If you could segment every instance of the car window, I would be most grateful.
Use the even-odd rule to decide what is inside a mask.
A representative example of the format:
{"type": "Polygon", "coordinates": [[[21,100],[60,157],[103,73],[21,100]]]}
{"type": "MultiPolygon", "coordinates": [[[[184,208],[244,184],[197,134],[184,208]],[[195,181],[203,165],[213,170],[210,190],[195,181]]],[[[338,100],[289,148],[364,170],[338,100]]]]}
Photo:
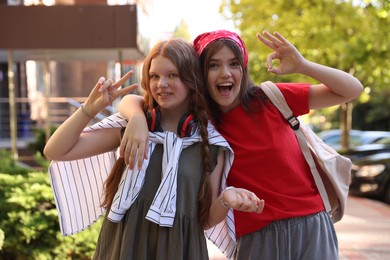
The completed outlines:
{"type": "Polygon", "coordinates": [[[336,144],[340,143],[340,136],[338,135],[336,136],[331,136],[327,138],[323,141],[325,141],[325,143],[330,144],[336,144]]]}
{"type": "MultiPolygon", "coordinates": [[[[332,135],[330,135],[323,138],[323,141],[330,146],[334,148],[339,149],[340,148],[340,144],[341,138],[340,133],[335,133],[332,135]]],[[[362,143],[361,142],[360,134],[350,134],[350,140],[349,140],[351,148],[352,147],[358,146],[362,143]]]]}
{"type": "Polygon", "coordinates": [[[361,144],[361,140],[360,136],[352,135],[350,137],[350,145],[353,146],[359,146],[361,144]]]}

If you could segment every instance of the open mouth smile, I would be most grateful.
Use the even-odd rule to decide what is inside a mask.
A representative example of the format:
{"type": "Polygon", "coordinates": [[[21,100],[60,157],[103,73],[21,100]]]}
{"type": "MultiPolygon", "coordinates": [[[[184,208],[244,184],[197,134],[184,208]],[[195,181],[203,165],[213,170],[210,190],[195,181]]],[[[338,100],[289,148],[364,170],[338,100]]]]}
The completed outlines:
{"type": "Polygon", "coordinates": [[[164,97],[172,95],[172,93],[168,92],[169,93],[165,92],[163,93],[158,93],[158,96],[164,97]]]}
{"type": "Polygon", "coordinates": [[[231,83],[222,83],[217,85],[218,91],[223,95],[228,95],[232,89],[233,88],[233,84],[231,83]]]}

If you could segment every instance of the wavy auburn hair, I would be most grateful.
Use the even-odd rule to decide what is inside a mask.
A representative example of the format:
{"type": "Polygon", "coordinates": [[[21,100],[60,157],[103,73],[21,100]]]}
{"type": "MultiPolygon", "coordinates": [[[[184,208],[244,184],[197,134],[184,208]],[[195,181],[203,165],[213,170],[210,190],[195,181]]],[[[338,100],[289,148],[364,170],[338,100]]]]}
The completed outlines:
{"type": "MultiPolygon", "coordinates": [[[[177,67],[181,81],[189,88],[190,102],[190,111],[188,111],[198,123],[200,133],[203,159],[203,181],[198,196],[198,204],[199,220],[201,224],[206,225],[210,210],[211,204],[211,191],[209,174],[211,170],[210,161],[210,147],[208,139],[208,133],[207,129],[208,119],[208,112],[204,92],[203,80],[198,57],[193,46],[182,39],[172,39],[167,41],[162,41],[156,44],[149,52],[145,59],[143,64],[141,85],[144,90],[144,112],[150,111],[158,106],[151,93],[150,86],[150,77],[149,72],[152,60],[158,56],[162,56],[168,59],[177,67]]],[[[113,198],[115,194],[125,166],[123,158],[119,158],[115,164],[105,184],[105,197],[103,202],[103,206],[108,208],[111,204],[113,198]]]]}

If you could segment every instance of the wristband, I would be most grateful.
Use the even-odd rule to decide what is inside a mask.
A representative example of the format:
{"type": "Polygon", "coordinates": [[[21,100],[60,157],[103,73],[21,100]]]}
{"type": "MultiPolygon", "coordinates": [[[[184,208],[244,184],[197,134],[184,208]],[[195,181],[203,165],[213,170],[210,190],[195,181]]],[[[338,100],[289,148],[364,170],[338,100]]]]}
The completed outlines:
{"type": "Polygon", "coordinates": [[[87,116],[92,119],[96,118],[95,117],[90,115],[85,109],[84,106],[84,104],[80,104],[82,105],[80,106],[83,113],[87,116]]]}
{"type": "Polygon", "coordinates": [[[221,202],[223,207],[226,208],[230,208],[230,207],[226,202],[224,199],[224,192],[226,191],[235,188],[232,186],[230,186],[226,188],[221,192],[221,202]]]}

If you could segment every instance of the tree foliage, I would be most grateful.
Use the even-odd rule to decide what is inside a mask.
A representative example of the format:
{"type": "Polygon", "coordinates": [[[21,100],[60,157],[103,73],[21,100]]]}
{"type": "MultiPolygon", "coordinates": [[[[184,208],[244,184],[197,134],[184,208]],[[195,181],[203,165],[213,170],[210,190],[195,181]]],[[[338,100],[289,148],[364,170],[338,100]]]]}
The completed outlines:
{"type": "Polygon", "coordinates": [[[186,40],[189,41],[191,40],[191,36],[188,29],[188,25],[186,23],[184,19],[182,19],[179,24],[180,25],[176,26],[175,30],[172,37],[175,38],[181,38],[186,40]]]}
{"type": "MultiPolygon", "coordinates": [[[[378,127],[378,122],[390,122],[390,114],[382,111],[390,111],[389,103],[390,97],[389,87],[390,83],[390,2],[386,0],[371,1],[333,0],[281,0],[267,1],[245,0],[224,0],[219,11],[228,19],[232,19],[247,45],[250,57],[249,66],[252,77],[255,82],[260,82],[265,80],[282,81],[312,81],[310,79],[301,75],[294,75],[278,76],[267,73],[265,63],[266,57],[271,51],[260,43],[255,34],[265,29],[271,32],[278,31],[297,47],[304,57],[315,62],[340,69],[352,74],[360,80],[365,87],[365,91],[356,102],[355,106],[364,106],[370,110],[359,110],[365,114],[355,118],[354,124],[371,128],[378,127]]],[[[384,130],[390,130],[389,123],[380,127],[384,130]]]]}

